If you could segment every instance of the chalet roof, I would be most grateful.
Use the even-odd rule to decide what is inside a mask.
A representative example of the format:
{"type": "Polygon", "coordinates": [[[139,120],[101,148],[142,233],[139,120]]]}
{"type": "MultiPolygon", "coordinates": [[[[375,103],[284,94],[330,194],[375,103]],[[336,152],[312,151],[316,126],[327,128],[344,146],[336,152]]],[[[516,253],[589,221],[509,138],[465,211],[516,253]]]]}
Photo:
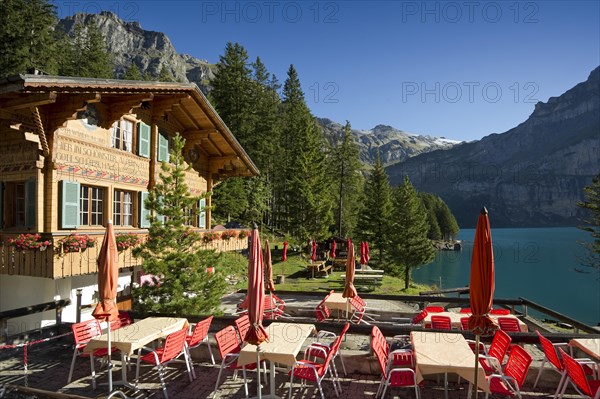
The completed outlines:
{"type": "Polygon", "coordinates": [[[202,175],[210,173],[216,178],[231,176],[249,176],[258,175],[259,171],[243,148],[206,98],[197,85],[189,83],[153,82],[38,75],[27,74],[0,79],[0,122],[8,120],[12,124],[19,123],[35,132],[36,124],[31,110],[37,106],[47,135],[51,133],[71,119],[76,119],[77,112],[85,110],[88,104],[94,104],[102,110],[101,126],[107,128],[124,115],[134,112],[147,115],[154,120],[166,121],[186,139],[185,154],[194,148],[199,154],[199,161],[193,165],[202,175]]]}

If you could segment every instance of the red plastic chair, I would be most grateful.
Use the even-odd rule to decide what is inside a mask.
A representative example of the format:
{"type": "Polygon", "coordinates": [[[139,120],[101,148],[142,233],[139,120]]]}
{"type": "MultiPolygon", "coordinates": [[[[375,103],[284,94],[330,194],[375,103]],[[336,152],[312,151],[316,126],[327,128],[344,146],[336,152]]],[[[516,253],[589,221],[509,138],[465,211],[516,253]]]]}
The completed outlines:
{"type": "Polygon", "coordinates": [[[518,319],[510,317],[498,317],[498,324],[500,325],[500,329],[504,331],[511,332],[521,332],[521,327],[520,327],[518,319]]]}
{"type": "MultiPolygon", "coordinates": [[[[89,353],[84,353],[83,351],[91,339],[96,337],[102,335],[102,330],[99,322],[96,318],[91,320],[85,321],[71,325],[74,341],[75,344],[67,383],[71,382],[76,359],[78,356],[83,357],[90,357],[90,363],[93,378],[95,375],[93,357],[103,357],[108,355],[108,348],[101,348],[94,351],[92,358],[89,353]]],[[[116,351],[116,348],[112,348],[112,352],[116,351]]]]}
{"type": "Polygon", "coordinates": [[[468,317],[464,317],[460,319],[461,325],[461,329],[465,331],[467,331],[469,330],[468,323],[469,318],[468,317]]]}
{"type": "Polygon", "coordinates": [[[366,312],[364,306],[361,301],[355,297],[349,299],[350,305],[353,309],[353,312],[350,321],[356,324],[364,323],[365,324],[370,325],[370,321],[371,323],[377,320],[373,317],[377,317],[379,315],[368,313],[366,312]]]}
{"type": "Polygon", "coordinates": [[[331,313],[329,309],[325,304],[326,300],[331,296],[331,294],[335,291],[331,290],[316,307],[315,310],[315,316],[318,322],[321,322],[327,319],[331,316],[331,313]]]}
{"type": "Polygon", "coordinates": [[[583,366],[581,363],[574,359],[561,349],[559,349],[568,378],[564,383],[560,396],[561,398],[564,393],[569,381],[573,385],[575,389],[581,396],[596,399],[600,398],[600,379],[594,379],[588,380],[583,366]]]}
{"type": "MultiPolygon", "coordinates": [[[[506,366],[505,366],[502,374],[493,374],[486,377],[488,381],[491,393],[495,395],[517,396],[521,398],[520,388],[521,389],[532,361],[531,355],[519,346],[515,346],[511,351],[506,366]]],[[[486,399],[488,396],[486,393],[486,399]]]]}
{"type": "Polygon", "coordinates": [[[451,318],[447,316],[444,316],[432,315],[431,320],[431,328],[434,329],[446,330],[450,330],[452,329],[451,318]]]}
{"type": "Polygon", "coordinates": [[[156,367],[160,378],[163,395],[165,399],[168,399],[167,387],[164,380],[163,371],[164,366],[174,360],[182,354],[184,355],[188,375],[190,382],[193,381],[193,376],[189,358],[186,348],[187,327],[176,332],[169,334],[166,338],[163,346],[155,349],[145,347],[141,349],[149,351],[150,352],[144,355],[138,354],[136,373],[136,387],[139,380],[139,372],[141,362],[147,363],[156,367]]]}
{"type": "MultiPolygon", "coordinates": [[[[198,347],[206,342],[212,363],[214,366],[215,362],[210,343],[208,336],[209,329],[213,319],[213,316],[209,316],[209,317],[197,323],[196,324],[192,333],[186,336],[186,340],[188,351],[188,356],[190,350],[194,348],[198,347]]],[[[196,378],[195,371],[192,364],[192,371],[194,378],[196,378]]]]}
{"type": "Polygon", "coordinates": [[[242,369],[244,381],[245,396],[248,397],[248,390],[246,374],[246,369],[252,370],[256,369],[256,363],[248,364],[244,366],[238,366],[237,362],[241,348],[241,341],[239,341],[236,330],[233,326],[228,326],[215,333],[215,338],[218,348],[222,360],[217,379],[214,391],[216,392],[218,388],[220,379],[223,369],[227,368],[237,370],[242,369]]]}
{"type": "Polygon", "coordinates": [[[242,342],[245,340],[246,335],[249,330],[251,326],[249,318],[250,317],[246,314],[234,320],[239,338],[239,341],[242,342]]]}
{"type": "Polygon", "coordinates": [[[471,308],[461,308],[460,310],[460,314],[461,313],[471,314],[472,312],[471,308]]]}
{"type": "Polygon", "coordinates": [[[294,377],[304,380],[316,382],[322,399],[325,399],[322,387],[321,382],[328,372],[331,377],[336,396],[339,396],[338,389],[335,376],[330,365],[334,357],[336,356],[343,337],[341,335],[336,338],[327,354],[323,363],[318,363],[308,360],[300,360],[296,362],[288,374],[290,378],[289,397],[291,398],[292,389],[294,377]]]}
{"type": "Polygon", "coordinates": [[[479,361],[487,374],[496,372],[497,373],[502,373],[502,365],[512,339],[511,337],[501,330],[497,330],[487,351],[487,355],[480,355],[479,361]]]}
{"type": "MultiPolygon", "coordinates": [[[[414,369],[405,363],[402,367],[396,367],[390,360],[394,355],[389,355],[389,346],[378,326],[373,326],[371,336],[371,347],[372,351],[376,356],[382,374],[382,378],[376,396],[377,398],[382,390],[381,398],[384,398],[388,387],[394,388],[399,387],[410,388],[414,388],[416,397],[418,399],[420,398],[419,386],[416,382],[416,377],[414,369]]],[[[409,353],[404,351],[404,353],[409,353]]]]}
{"type": "Polygon", "coordinates": [[[440,306],[428,306],[424,309],[429,313],[440,313],[445,311],[444,307],[440,306]]]}
{"type": "Polygon", "coordinates": [[[511,313],[509,309],[495,308],[497,309],[491,309],[490,314],[493,315],[508,315],[511,313]]]}
{"type": "Polygon", "coordinates": [[[414,317],[411,321],[411,324],[415,325],[418,324],[422,323],[423,321],[427,316],[429,314],[427,310],[425,309],[414,317]]]}
{"type": "MultiPolygon", "coordinates": [[[[317,339],[332,335],[334,338],[333,342],[329,344],[324,343],[319,341],[311,343],[305,350],[304,359],[311,360],[316,358],[325,359],[329,351],[333,350],[333,346],[338,336],[333,333],[326,331],[320,331],[317,335],[317,339]]],[[[339,349],[337,353],[331,361],[332,366],[341,393],[341,386],[339,382],[339,378],[336,366],[335,365],[335,359],[339,356],[345,376],[347,374],[341,351],[339,349]]],[[[341,338],[340,343],[344,340],[346,334],[351,324],[346,322],[340,334],[341,338]]]]}

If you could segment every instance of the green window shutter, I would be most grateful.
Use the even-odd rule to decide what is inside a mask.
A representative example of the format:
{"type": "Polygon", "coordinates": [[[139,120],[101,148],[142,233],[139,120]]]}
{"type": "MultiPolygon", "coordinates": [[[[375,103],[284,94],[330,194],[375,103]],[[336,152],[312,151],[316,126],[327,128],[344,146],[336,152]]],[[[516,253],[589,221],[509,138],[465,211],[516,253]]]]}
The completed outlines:
{"type": "Polygon", "coordinates": [[[151,131],[150,126],[142,122],[138,122],[138,141],[137,139],[138,146],[138,155],[148,158],[150,158],[150,141],[151,131]]]}
{"type": "Polygon", "coordinates": [[[3,191],[4,185],[1,181],[0,184],[0,229],[3,229],[3,222],[4,210],[3,206],[4,202],[4,195],[3,191]]]}
{"type": "Polygon", "coordinates": [[[79,227],[80,207],[79,195],[80,191],[80,182],[75,182],[63,180],[61,183],[61,192],[62,196],[61,201],[61,228],[75,228],[79,227]]]}
{"type": "Polygon", "coordinates": [[[169,151],[168,138],[167,134],[163,132],[159,132],[158,141],[158,161],[161,162],[163,161],[168,162],[169,160],[169,151]]]}
{"type": "Polygon", "coordinates": [[[27,228],[36,228],[36,204],[37,200],[36,193],[36,185],[37,183],[35,178],[31,178],[26,183],[25,189],[26,207],[25,220],[25,224],[27,228]]]}
{"type": "Polygon", "coordinates": [[[141,228],[149,228],[150,226],[150,220],[146,216],[150,215],[150,211],[146,208],[145,203],[145,202],[148,197],[148,192],[139,192],[139,222],[138,226],[141,228]]]}
{"type": "Polygon", "coordinates": [[[203,228],[203,230],[206,226],[206,211],[205,213],[206,200],[205,198],[198,200],[198,228],[203,228]]]}

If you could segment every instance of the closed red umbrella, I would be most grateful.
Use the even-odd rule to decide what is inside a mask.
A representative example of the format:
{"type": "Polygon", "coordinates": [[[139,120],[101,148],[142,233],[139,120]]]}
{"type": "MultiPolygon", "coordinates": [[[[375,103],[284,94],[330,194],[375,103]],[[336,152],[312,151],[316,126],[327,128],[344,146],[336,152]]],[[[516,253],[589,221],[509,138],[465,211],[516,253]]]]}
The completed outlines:
{"type": "Polygon", "coordinates": [[[335,237],[332,242],[331,250],[330,254],[330,258],[335,259],[336,257],[336,253],[335,255],[336,249],[336,244],[335,237]]]}
{"type": "Polygon", "coordinates": [[[365,258],[367,264],[370,261],[369,246],[367,241],[364,242],[365,252],[365,258]]]}
{"type": "MultiPolygon", "coordinates": [[[[468,323],[469,329],[473,331],[476,336],[476,343],[475,347],[478,348],[480,336],[493,333],[498,327],[489,316],[493,303],[493,298],[495,286],[495,277],[493,251],[491,232],[487,211],[484,207],[480,213],[477,223],[473,248],[470,277],[470,305],[472,313],[468,323]]],[[[479,354],[477,350],[476,353],[474,387],[475,397],[477,394],[477,378],[478,374],[479,354]]]]}
{"type": "Polygon", "coordinates": [[[269,242],[270,241],[266,240],[264,252],[264,267],[265,285],[265,289],[271,292],[275,290],[273,279],[273,273],[271,253],[270,248],[269,242]]]}
{"type": "Polygon", "coordinates": [[[288,243],[286,240],[283,244],[282,262],[285,262],[287,259],[287,255],[288,243]]]}
{"type": "MultiPolygon", "coordinates": [[[[354,277],[355,273],[355,257],[354,246],[349,238],[348,240],[348,252],[346,266],[346,280],[344,290],[342,296],[344,298],[353,298],[358,294],[353,284],[354,277]]],[[[349,301],[347,299],[347,312],[346,317],[348,317],[348,305],[349,301]]]]}
{"type": "Polygon", "coordinates": [[[287,241],[284,241],[283,245],[282,260],[282,279],[285,274],[284,269],[285,263],[287,259],[287,255],[288,243],[287,241]]]}
{"type": "Polygon", "coordinates": [[[263,259],[258,230],[255,226],[252,233],[248,270],[248,288],[247,292],[248,304],[248,315],[250,320],[251,326],[244,339],[244,341],[258,346],[268,338],[267,333],[262,325],[263,314],[264,310],[264,288],[263,259]]]}
{"type": "Polygon", "coordinates": [[[109,358],[109,392],[112,391],[112,368],[110,356],[111,352],[110,331],[110,321],[118,320],[118,309],[116,303],[118,280],[118,251],[112,223],[112,220],[108,220],[102,245],[99,252],[97,260],[98,272],[98,284],[99,302],[94,310],[92,314],[96,319],[105,320],[109,323],[107,330],[108,335],[107,339],[109,358]]]}
{"type": "Polygon", "coordinates": [[[314,263],[317,259],[317,247],[316,240],[312,240],[312,250],[311,259],[314,263]]]}
{"type": "Polygon", "coordinates": [[[367,263],[366,256],[365,242],[361,242],[360,245],[360,255],[361,253],[360,259],[360,263],[361,265],[365,265],[367,263]]]}
{"type": "Polygon", "coordinates": [[[260,369],[260,344],[268,339],[268,335],[262,324],[264,308],[264,280],[263,259],[258,230],[255,224],[251,237],[248,271],[248,288],[247,292],[248,306],[248,314],[250,323],[250,327],[244,338],[244,341],[257,346],[256,352],[257,358],[257,374],[259,381],[257,385],[258,397],[261,398],[260,369]]]}

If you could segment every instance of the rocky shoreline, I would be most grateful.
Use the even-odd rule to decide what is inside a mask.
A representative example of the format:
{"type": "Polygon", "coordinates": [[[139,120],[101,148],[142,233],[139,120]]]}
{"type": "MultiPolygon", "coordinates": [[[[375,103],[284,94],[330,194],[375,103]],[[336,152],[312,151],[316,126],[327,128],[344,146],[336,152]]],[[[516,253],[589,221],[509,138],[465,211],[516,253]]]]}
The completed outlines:
{"type": "Polygon", "coordinates": [[[434,249],[438,250],[449,251],[460,251],[462,248],[462,242],[459,240],[432,240],[432,244],[434,248],[434,249]]]}

